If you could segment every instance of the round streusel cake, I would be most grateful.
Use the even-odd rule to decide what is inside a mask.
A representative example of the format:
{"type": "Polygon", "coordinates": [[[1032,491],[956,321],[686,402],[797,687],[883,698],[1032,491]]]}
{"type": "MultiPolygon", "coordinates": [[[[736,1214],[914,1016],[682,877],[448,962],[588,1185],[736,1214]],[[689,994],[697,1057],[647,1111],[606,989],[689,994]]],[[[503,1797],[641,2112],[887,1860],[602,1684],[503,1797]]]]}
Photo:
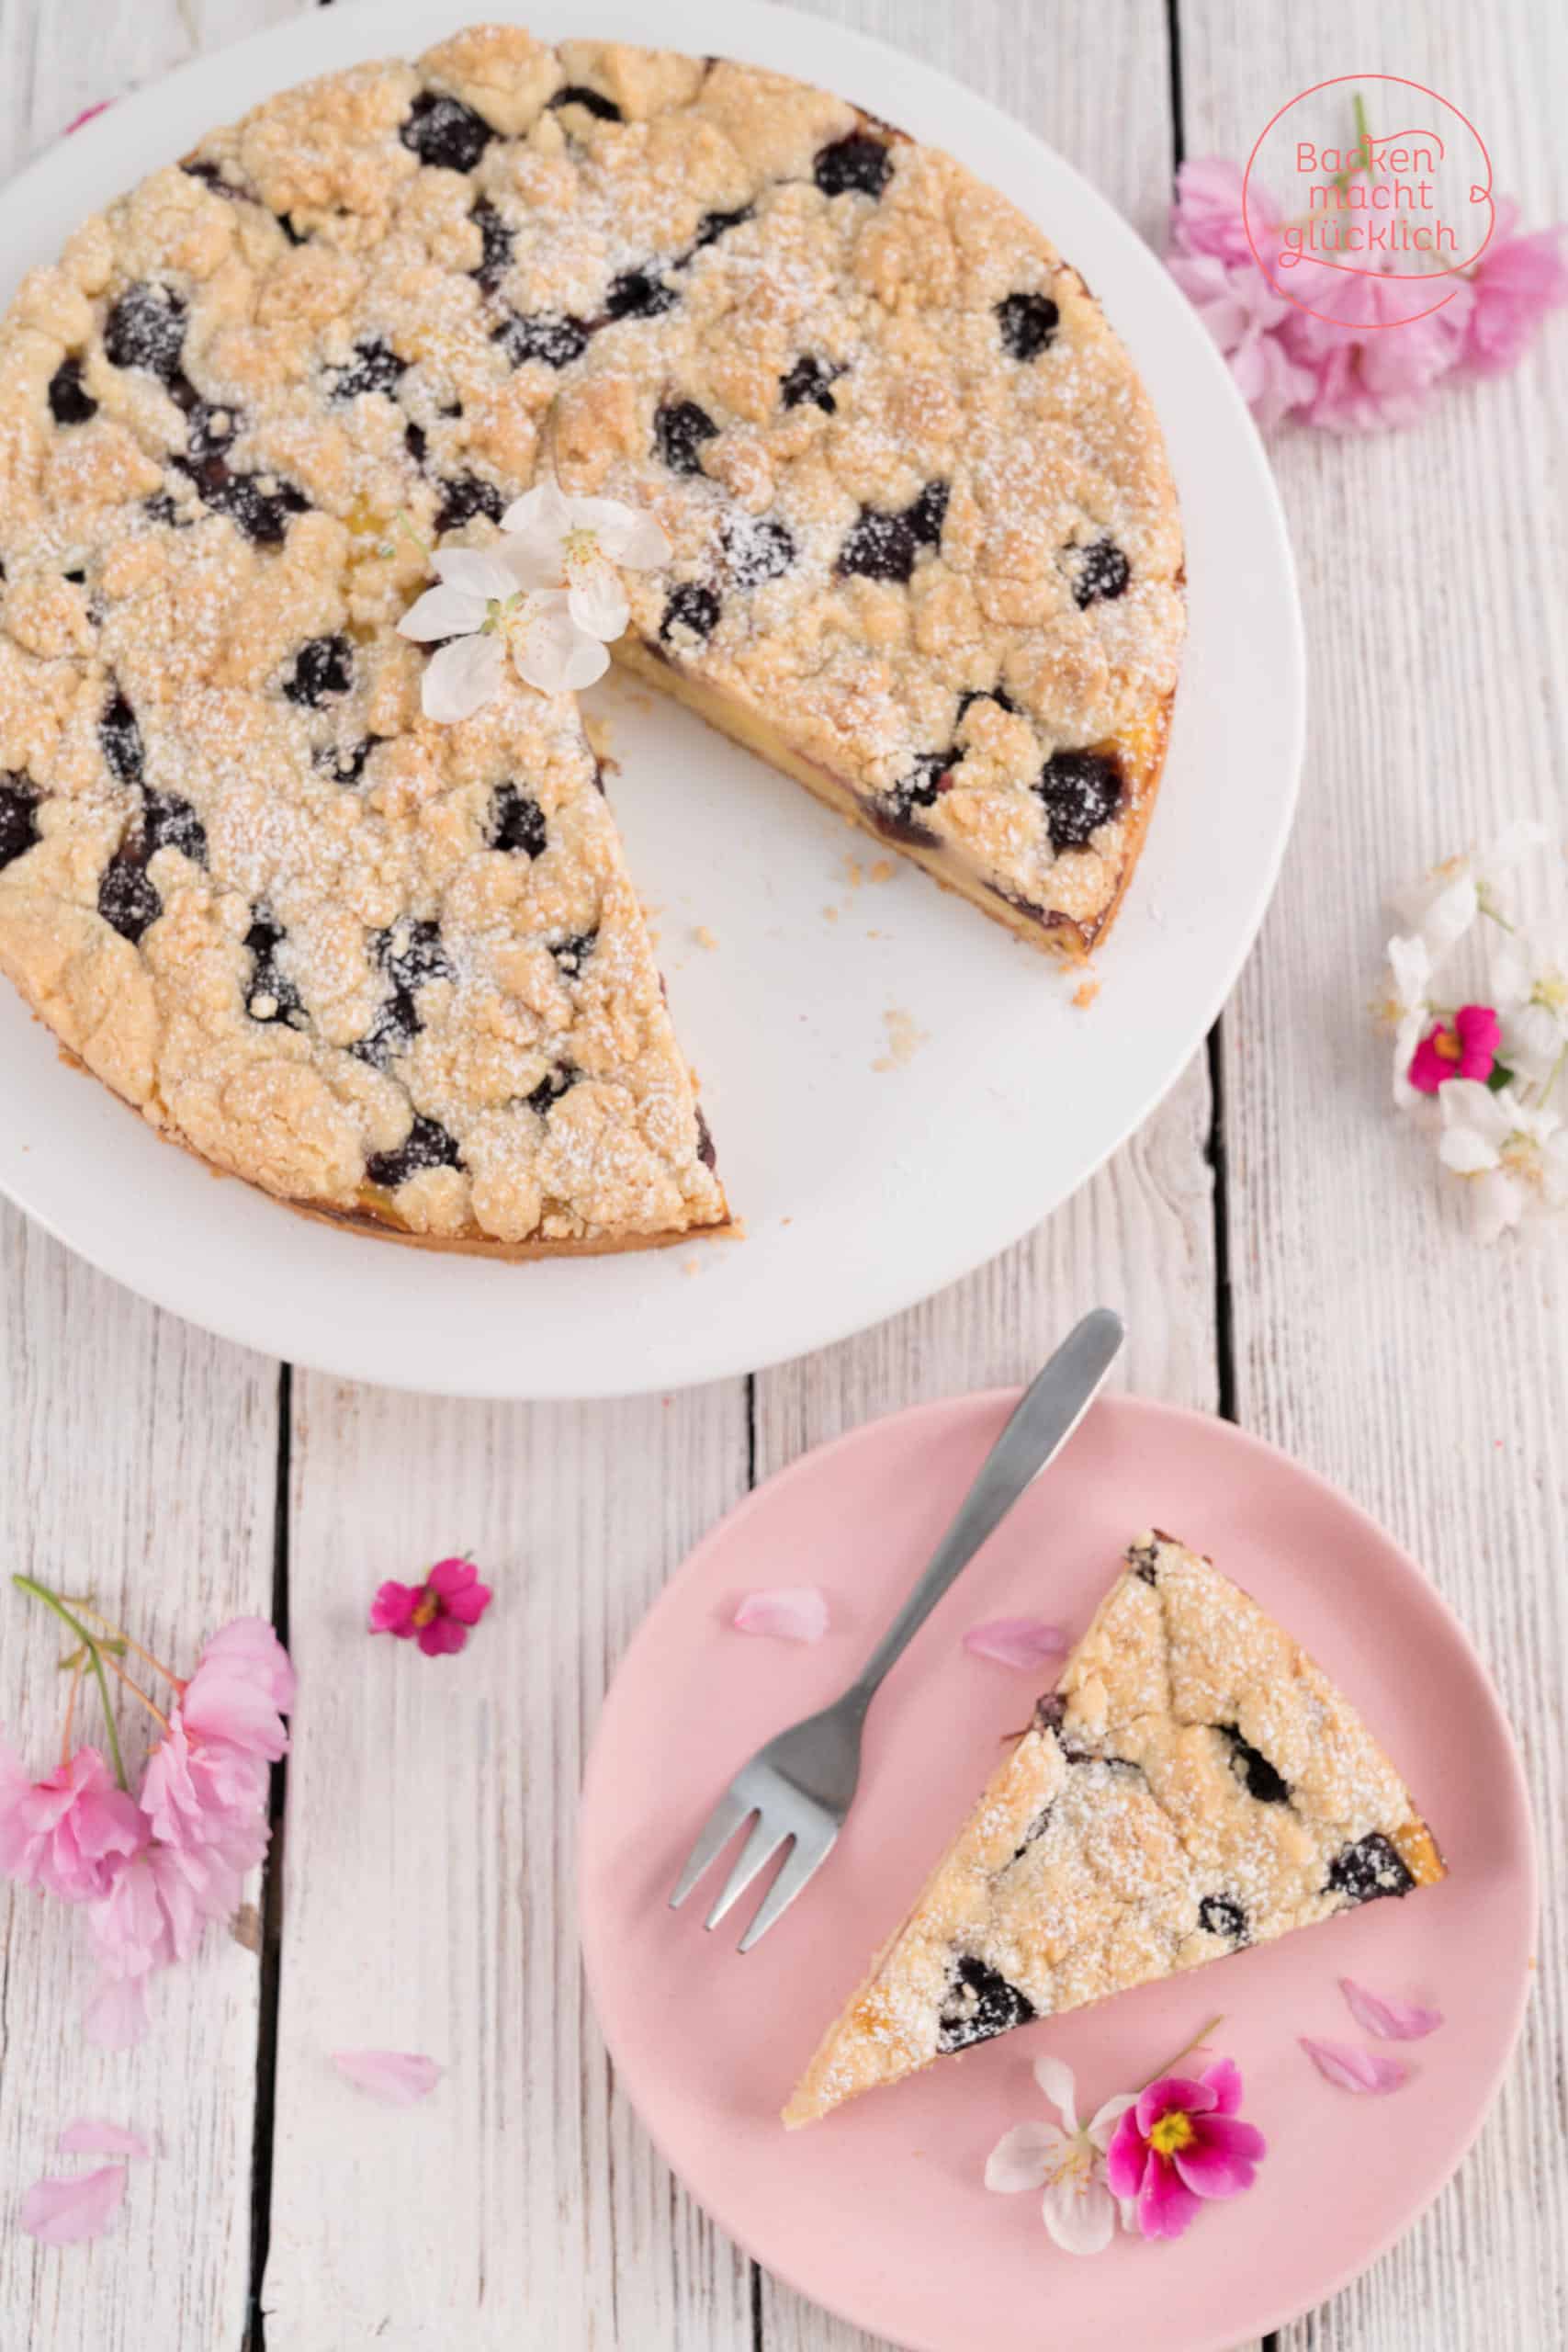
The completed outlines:
{"type": "Polygon", "coordinates": [[[57,266],[25,281],[0,334],[0,965],[72,1053],[175,1140],[299,1206],[401,1237],[516,1255],[644,1245],[725,1224],[728,1211],[593,757],[573,702],[511,683],[475,718],[444,728],[420,715],[421,650],[395,628],[429,578],[425,547],[490,544],[507,503],[548,465],[568,489],[649,507],[672,542],[665,570],[627,579],[633,621],[616,653],[1031,939],[1079,952],[1102,934],[1134,863],[1157,780],[1182,638],[1181,534],[1158,428],[1129,360],[1080,280],[1030,223],[954,163],[819,91],[737,64],[585,42],[549,47],[511,26],[462,32],[418,62],[364,66],[276,96],[76,231],[57,266]]]}

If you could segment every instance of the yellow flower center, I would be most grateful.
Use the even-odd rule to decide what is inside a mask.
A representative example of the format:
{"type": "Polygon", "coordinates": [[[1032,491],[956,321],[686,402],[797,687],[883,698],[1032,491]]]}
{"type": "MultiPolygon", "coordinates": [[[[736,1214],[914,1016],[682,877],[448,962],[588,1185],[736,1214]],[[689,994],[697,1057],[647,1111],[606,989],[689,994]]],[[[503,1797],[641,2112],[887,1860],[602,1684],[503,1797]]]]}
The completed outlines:
{"type": "Polygon", "coordinates": [[[479,632],[482,635],[500,633],[503,638],[509,636],[525,603],[524,592],[518,591],[503,600],[493,598],[487,599],[485,618],[479,632]]]}
{"type": "Polygon", "coordinates": [[[1435,1051],[1439,1057],[1450,1063],[1458,1063],[1461,1057],[1462,1048],[1457,1032],[1451,1029],[1439,1028],[1433,1040],[1435,1051]]]}
{"type": "Polygon", "coordinates": [[[421,1629],[432,1623],[438,1613],[439,1608],[438,1597],[426,1588],[412,1611],[412,1623],[421,1629]]]}
{"type": "Polygon", "coordinates": [[[1066,2181],[1080,2194],[1089,2188],[1095,2153],[1085,2133],[1081,2132],[1076,2137],[1066,2142],[1056,2163],[1048,2172],[1049,2184],[1054,2186],[1066,2181]]]}
{"type": "Polygon", "coordinates": [[[1183,2110],[1172,2109],[1157,2120],[1149,2134],[1150,2144],[1161,2156],[1171,2157],[1190,2145],[1196,2134],[1190,2114],[1183,2110]]]}
{"type": "Polygon", "coordinates": [[[1500,1157],[1503,1166],[1519,1181],[1531,1185],[1540,1185],[1543,1180],[1543,1161],[1540,1145],[1534,1137],[1516,1129],[1502,1147],[1500,1157]]]}

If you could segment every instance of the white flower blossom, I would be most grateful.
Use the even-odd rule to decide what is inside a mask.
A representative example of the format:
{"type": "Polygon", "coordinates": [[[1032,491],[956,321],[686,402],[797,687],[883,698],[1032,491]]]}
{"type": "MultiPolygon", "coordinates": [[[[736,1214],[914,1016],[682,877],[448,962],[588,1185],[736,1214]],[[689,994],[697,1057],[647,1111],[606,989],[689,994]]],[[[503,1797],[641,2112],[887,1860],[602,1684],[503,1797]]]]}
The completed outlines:
{"type": "MultiPolygon", "coordinates": [[[[1043,2188],[1043,2216],[1049,2236],[1066,2252],[1087,2256],[1103,2251],[1114,2234],[1120,2209],[1106,2181],[1106,2151],[1117,2121],[1136,2101],[1136,2094],[1120,2095],[1102,2105],[1087,2125],[1079,2125],[1076,2111],[1076,2085],[1072,2070],[1061,2060],[1043,2054],[1035,2061],[1034,2078],[1061,2121],[1024,2122],[1004,2135],[987,2159],[985,2187],[1005,2194],[1043,2188]]],[[[1133,2226],[1124,2210],[1121,2215],[1124,2226],[1133,2226]]]]}
{"type": "Polygon", "coordinates": [[[576,690],[594,683],[609,666],[605,645],[623,632],[629,608],[616,566],[649,569],[669,560],[670,543],[653,517],[613,500],[568,498],[551,478],[514,502],[502,517],[501,537],[489,548],[440,550],[432,560],[439,584],[421,596],[398,625],[400,634],[418,642],[442,641],[425,669],[421,705],[427,718],[447,725],[469,718],[493,697],[502,682],[508,653],[521,678],[547,695],[576,690]]]}
{"type": "Polygon", "coordinates": [[[618,570],[653,570],[669,561],[671,551],[667,536],[651,514],[611,499],[567,496],[553,477],[547,477],[505,510],[501,527],[513,537],[525,584],[542,589],[564,587],[571,620],[582,633],[605,643],[617,639],[626,627],[630,610],[618,570]]]}
{"type": "Polygon", "coordinates": [[[1538,927],[1505,934],[1492,953],[1493,1001],[1502,1023],[1502,1060],[1520,1077],[1540,1085],[1551,1082],[1568,1054],[1568,940],[1538,927]]]}
{"type": "Polygon", "coordinates": [[[1547,1106],[1526,1103],[1512,1083],[1496,1092],[1474,1080],[1453,1080],[1439,1089],[1442,1131],[1438,1151],[1444,1165],[1467,1180],[1472,1189],[1472,1210],[1478,1236],[1485,1242],[1537,1216],[1553,1214],[1568,1206],[1568,1135],[1558,1114],[1547,1106]]]}
{"type": "Polygon", "coordinates": [[[1519,1226],[1568,1213],[1568,1135],[1562,1096],[1568,1082],[1568,930],[1559,907],[1554,928],[1520,924],[1503,896],[1506,876],[1551,839],[1546,824],[1523,819],[1510,824],[1485,851],[1448,860],[1395,901],[1407,927],[1387,943],[1384,984],[1375,1011],[1394,1035],[1393,1100],[1434,1137],[1440,1164],[1464,1183],[1476,1234],[1488,1242],[1519,1226]],[[1441,1025],[1431,1052],[1422,1044],[1435,1023],[1441,1025]],[[1423,1085],[1412,1083],[1412,1067],[1419,1068],[1423,1085]]]}
{"type": "Polygon", "coordinates": [[[1412,1057],[1431,1017],[1430,990],[1433,963],[1425,941],[1418,933],[1409,937],[1396,936],[1390,939],[1385,951],[1390,982],[1378,1010],[1382,1017],[1394,1031],[1393,1085],[1395,1104],[1412,1108],[1420,1099],[1408,1076],[1412,1057]]]}
{"type": "Polygon", "coordinates": [[[1536,820],[1516,820],[1483,852],[1452,857],[1431,870],[1419,884],[1394,899],[1393,907],[1408,931],[1419,933],[1435,963],[1448,954],[1483,912],[1497,914],[1500,885],[1530,851],[1542,845],[1549,836],[1545,825],[1536,820]]]}

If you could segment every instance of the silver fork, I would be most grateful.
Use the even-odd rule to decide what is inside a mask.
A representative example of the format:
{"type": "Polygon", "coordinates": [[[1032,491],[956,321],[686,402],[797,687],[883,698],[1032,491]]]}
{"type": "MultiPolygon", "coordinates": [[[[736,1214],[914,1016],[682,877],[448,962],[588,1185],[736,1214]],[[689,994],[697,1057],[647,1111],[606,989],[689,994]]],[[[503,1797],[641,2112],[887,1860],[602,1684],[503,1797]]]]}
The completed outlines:
{"type": "Polygon", "coordinates": [[[787,1845],[786,1859],[739,1944],[742,1954],[755,1946],[799,1895],[833,1848],[857,1790],[863,1725],[873,1697],[911,1638],[1011,1507],[1070,1437],[1104,1380],[1123,1341],[1123,1325],[1112,1311],[1100,1307],[1083,1318],[1038,1374],[998,1438],[924,1574],[859,1677],[835,1703],[775,1736],[737,1774],[703,1827],[670,1900],[678,1908],[745,1821],[754,1822],[743,1849],[705,1923],[711,1931],[787,1845]]]}

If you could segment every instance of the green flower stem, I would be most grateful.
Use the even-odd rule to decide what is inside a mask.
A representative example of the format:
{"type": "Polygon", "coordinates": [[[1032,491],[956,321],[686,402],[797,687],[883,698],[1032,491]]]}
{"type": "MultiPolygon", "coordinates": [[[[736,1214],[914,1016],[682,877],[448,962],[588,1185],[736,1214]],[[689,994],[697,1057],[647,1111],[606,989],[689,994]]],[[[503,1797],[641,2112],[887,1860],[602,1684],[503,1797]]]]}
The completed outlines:
{"type": "Polygon", "coordinates": [[[130,1791],[101,1652],[96,1639],[53,1592],[28,1576],[14,1572],[12,1581],[17,1588],[41,1601],[60,1617],[85,1646],[92,1670],[98,1684],[106,1724],[107,1735],[118,1785],[123,1792],[130,1791]]]}
{"type": "Polygon", "coordinates": [[[178,1690],[183,1687],[181,1678],[121,1628],[109,1620],[87,1600],[62,1595],[65,1605],[95,1622],[102,1629],[98,1646],[112,1658],[122,1658],[129,1648],[178,1690]]]}
{"type": "Polygon", "coordinates": [[[434,553],[432,548],[414,529],[405,511],[400,507],[392,518],[393,538],[379,545],[376,552],[384,560],[390,558],[395,551],[395,536],[400,530],[423,557],[427,567],[434,563],[434,553]]]}
{"type": "Polygon", "coordinates": [[[1353,109],[1357,138],[1356,153],[1360,154],[1362,161],[1332,175],[1329,183],[1343,196],[1347,192],[1351,182],[1364,167],[1371,175],[1371,163],[1369,123],[1361,94],[1358,91],[1353,97],[1353,109]]]}
{"type": "Polygon", "coordinates": [[[1136,2087],[1139,2095],[1154,2083],[1170,2075],[1182,2060],[1206,2042],[1224,2022],[1223,2014],[1216,2014],[1207,2021],[1192,2038],[1170,2058],[1144,2079],[1136,2087]]]}

